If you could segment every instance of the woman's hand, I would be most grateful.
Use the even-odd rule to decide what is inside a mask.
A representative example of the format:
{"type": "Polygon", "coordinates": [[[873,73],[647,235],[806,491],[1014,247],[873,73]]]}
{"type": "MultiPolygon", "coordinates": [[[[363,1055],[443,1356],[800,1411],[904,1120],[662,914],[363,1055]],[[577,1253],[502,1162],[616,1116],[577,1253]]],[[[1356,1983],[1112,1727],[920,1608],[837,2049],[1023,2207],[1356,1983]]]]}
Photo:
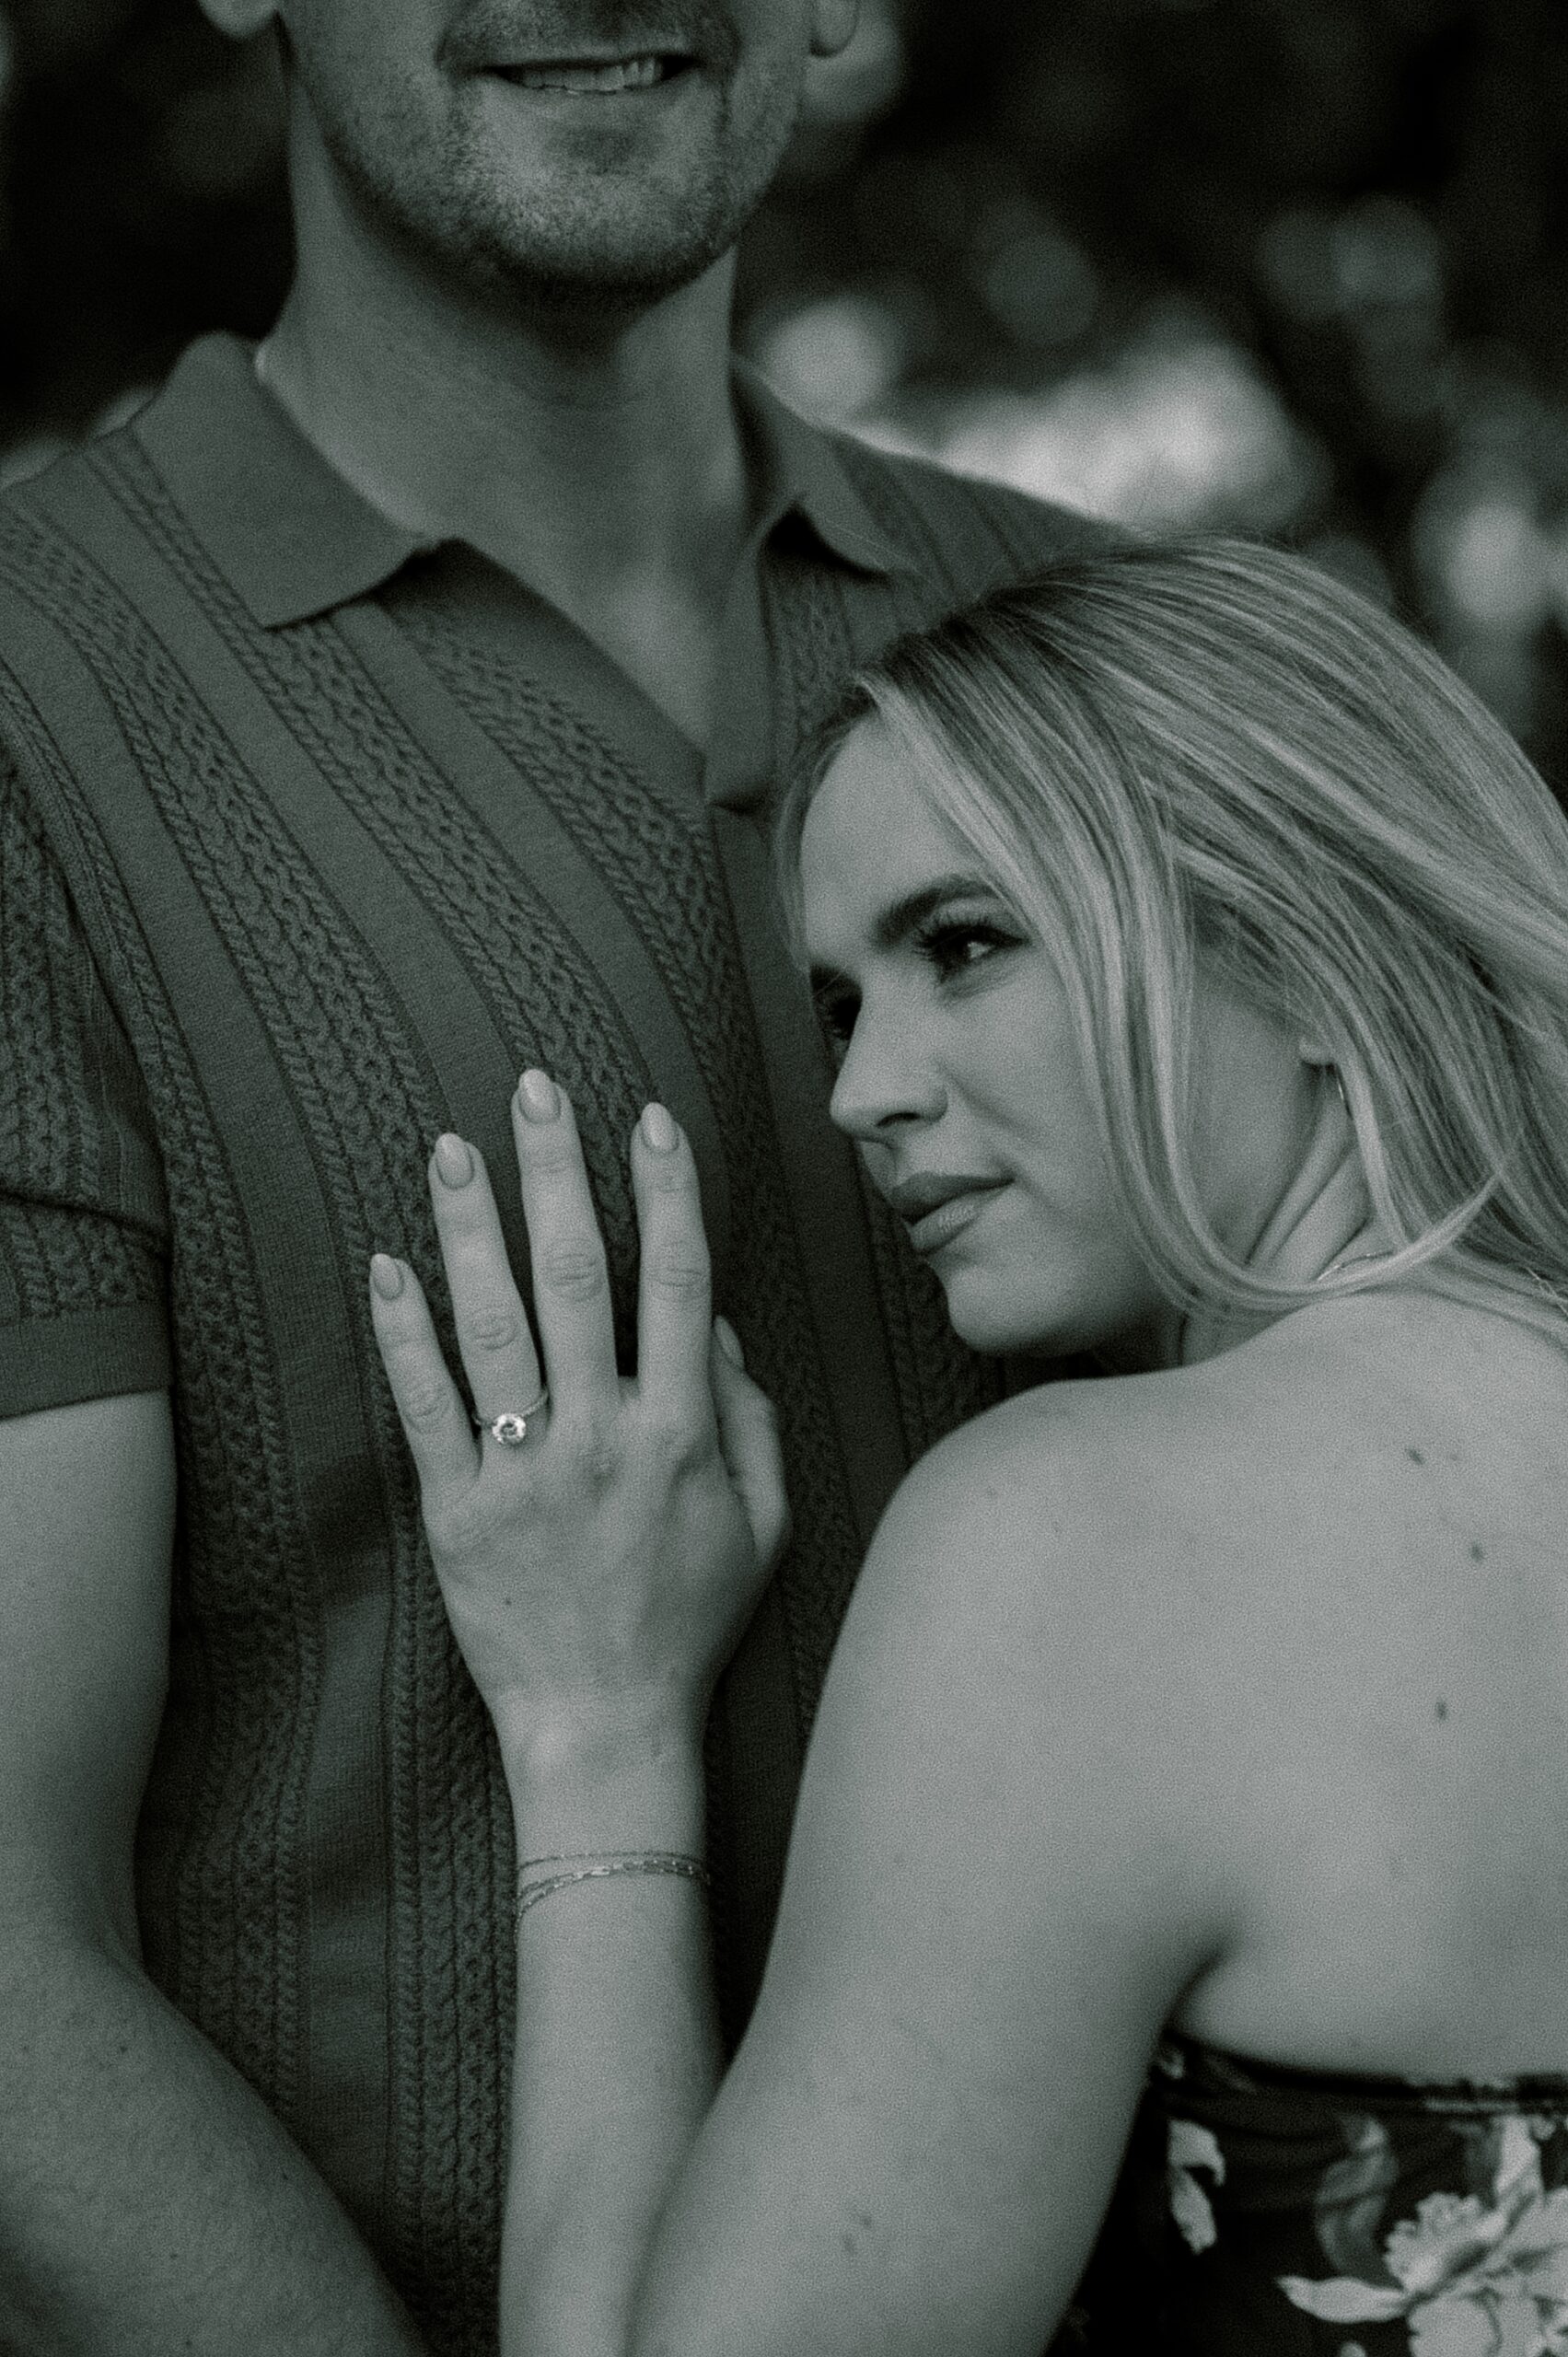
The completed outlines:
{"type": "Polygon", "coordinates": [[[482,1429],[477,1436],[440,1350],[418,1281],[405,1265],[378,1254],[372,1269],[372,1310],[377,1342],[415,1465],[435,1567],[459,1645],[507,1750],[654,1724],[700,1725],[714,1679],[742,1635],[786,1534],[787,1512],[771,1403],[741,1370],[733,1336],[712,1321],[708,1254],[691,1148],[663,1107],[649,1107],[633,1136],[631,1162],[641,1237],[637,1376],[618,1377],[604,1251],[570,1105],[543,1074],[526,1073],[512,1109],[540,1333],[538,1351],[508,1263],[488,1178],[477,1152],[455,1138],[441,1140],[431,1161],[431,1193],[461,1354],[482,1429]],[[529,1409],[548,1386],[549,1407],[527,1415],[527,1438],[509,1446],[488,1430],[496,1418],[529,1409]]]}

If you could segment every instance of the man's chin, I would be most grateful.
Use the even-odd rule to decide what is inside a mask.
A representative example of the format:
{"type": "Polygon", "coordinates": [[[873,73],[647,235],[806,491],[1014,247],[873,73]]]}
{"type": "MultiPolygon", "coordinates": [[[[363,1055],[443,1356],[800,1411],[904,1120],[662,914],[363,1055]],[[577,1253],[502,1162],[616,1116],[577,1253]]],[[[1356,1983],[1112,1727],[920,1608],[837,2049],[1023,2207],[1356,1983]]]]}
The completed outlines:
{"type": "MultiPolygon", "coordinates": [[[[601,101],[578,101],[584,119],[531,125],[528,137],[492,107],[470,116],[463,131],[467,154],[458,175],[467,191],[463,207],[470,225],[514,281],[566,303],[593,300],[646,306],[692,283],[735,243],[763,192],[741,159],[726,157],[722,124],[677,115],[656,131],[599,129],[601,101]]],[[[502,81],[496,85],[504,101],[517,95],[502,81]]]]}
{"type": "Polygon", "coordinates": [[[542,252],[535,246],[515,249],[499,258],[499,274],[531,310],[566,324],[578,318],[633,318],[675,296],[702,278],[722,256],[723,249],[610,250],[542,252]]]}
{"type": "Polygon", "coordinates": [[[622,186],[606,189],[596,204],[591,181],[580,201],[567,209],[543,196],[532,201],[526,187],[514,190],[504,205],[473,203],[465,208],[470,226],[467,246],[470,261],[484,276],[547,312],[610,314],[645,311],[696,283],[718,263],[735,243],[740,225],[707,189],[693,188],[674,201],[666,189],[649,190],[645,198],[622,186]]]}

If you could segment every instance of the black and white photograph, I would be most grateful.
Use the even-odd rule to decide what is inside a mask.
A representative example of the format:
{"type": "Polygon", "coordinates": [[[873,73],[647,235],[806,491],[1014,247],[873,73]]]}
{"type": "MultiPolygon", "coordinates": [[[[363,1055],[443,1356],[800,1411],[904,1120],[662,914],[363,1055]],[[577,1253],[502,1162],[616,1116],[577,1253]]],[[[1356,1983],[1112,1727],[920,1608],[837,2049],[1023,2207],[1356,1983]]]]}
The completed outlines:
{"type": "Polygon", "coordinates": [[[0,2357],[1568,2357],[1568,12],[1559,0],[0,0],[0,2357]]]}

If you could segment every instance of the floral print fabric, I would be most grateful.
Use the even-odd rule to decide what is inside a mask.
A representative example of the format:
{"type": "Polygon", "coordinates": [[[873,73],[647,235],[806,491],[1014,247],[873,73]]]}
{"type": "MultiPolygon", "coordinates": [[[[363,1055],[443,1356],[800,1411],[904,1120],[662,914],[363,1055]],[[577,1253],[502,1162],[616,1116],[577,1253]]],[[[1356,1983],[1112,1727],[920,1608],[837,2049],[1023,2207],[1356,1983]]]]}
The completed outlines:
{"type": "Polygon", "coordinates": [[[1246,2061],[1174,2038],[1161,2046],[1103,2240],[1058,2350],[1086,2348],[1100,2357],[1136,2348],[1183,2357],[1568,2357],[1568,2076],[1466,2085],[1325,2076],[1246,2061]]]}

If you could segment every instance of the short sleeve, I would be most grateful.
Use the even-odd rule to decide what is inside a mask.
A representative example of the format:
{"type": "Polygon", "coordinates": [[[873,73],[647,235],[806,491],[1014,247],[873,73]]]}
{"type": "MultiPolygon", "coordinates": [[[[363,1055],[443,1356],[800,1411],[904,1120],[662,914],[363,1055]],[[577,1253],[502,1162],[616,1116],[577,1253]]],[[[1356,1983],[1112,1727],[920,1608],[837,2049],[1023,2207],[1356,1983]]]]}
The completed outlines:
{"type": "Polygon", "coordinates": [[[14,763],[0,746],[0,1416],[8,1417],[89,1399],[165,1387],[171,1371],[167,1311],[168,1218],[161,1168],[143,1076],[80,925],[67,886],[14,763]]]}

